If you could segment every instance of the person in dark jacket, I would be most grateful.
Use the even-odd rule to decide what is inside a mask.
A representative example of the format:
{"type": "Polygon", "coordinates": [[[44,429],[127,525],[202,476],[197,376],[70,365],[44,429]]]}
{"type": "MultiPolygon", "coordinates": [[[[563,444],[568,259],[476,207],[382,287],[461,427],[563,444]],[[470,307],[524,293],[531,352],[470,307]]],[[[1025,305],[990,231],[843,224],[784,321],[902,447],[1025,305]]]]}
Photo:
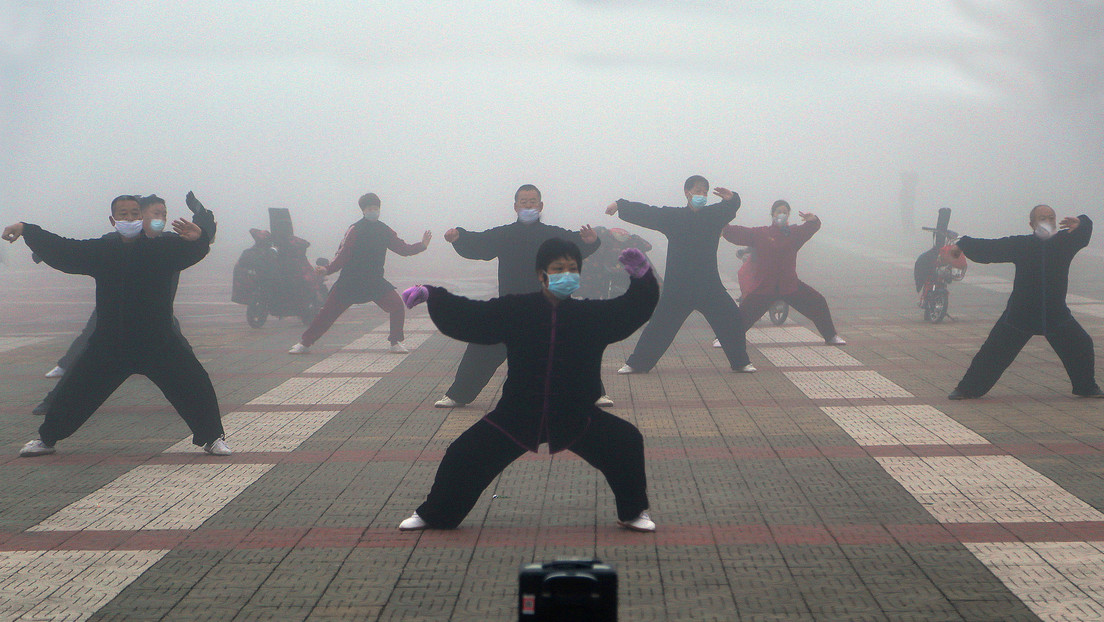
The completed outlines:
{"type": "MultiPolygon", "coordinates": [[[[541,219],[543,204],[540,191],[535,185],[525,184],[515,192],[514,209],[517,215],[516,222],[480,232],[471,232],[459,227],[450,229],[444,235],[461,257],[486,261],[498,259],[499,295],[532,293],[540,290],[540,282],[533,277],[532,266],[538,247],[549,239],[558,237],[578,244],[584,259],[599,248],[600,242],[592,227],[584,226],[577,232],[543,223],[541,219]]],[[[443,397],[435,402],[435,406],[441,408],[463,407],[475,399],[507,357],[505,347],[500,344],[489,345],[469,343],[458,366],[454,381],[443,397]]],[[[599,405],[608,405],[613,403],[603,395],[599,405]]]]}
{"type": "Polygon", "coordinates": [[[86,349],[62,378],[39,431],[39,438],[28,442],[20,451],[20,456],[36,456],[55,453],[55,443],[72,435],[129,376],[136,373],[145,375],[159,387],[191,429],[194,443],[210,454],[225,455],[232,453],[225,441],[217,399],[211,380],[186,342],[176,337],[173,319],[174,275],[201,260],[209,252],[209,234],[195,224],[182,219],[172,222],[177,236],[142,237],[143,222],[137,196],[123,195],[112,201],[112,221],[121,237],[84,240],[65,239],[30,223],[16,223],[4,229],[3,239],[13,242],[22,236],[31,249],[53,268],[69,273],[91,275],[96,281],[97,324],[86,349]]]}
{"type": "Polygon", "coordinates": [[[802,224],[794,226],[788,225],[791,209],[786,200],[777,200],[771,205],[772,225],[754,228],[731,224],[724,227],[722,235],[729,242],[754,249],[755,256],[750,265],[753,271],[747,280],[749,287],[745,290],[741,281],[742,298],[741,310],[747,330],[778,300],[784,300],[794,309],[812,320],[828,345],[847,345],[837,333],[826,301],[823,295],[799,279],[796,272],[797,251],[821,228],[821,220],[813,213],[799,212],[802,224]]]}
{"type": "Polygon", "coordinates": [[[619,524],[628,529],[653,532],[655,525],[648,515],[643,437],[634,425],[598,408],[594,403],[602,391],[600,372],[603,353],[607,345],[627,338],[647,321],[659,297],[659,286],[644,255],[633,248],[622,253],[622,262],[633,278],[626,294],[610,300],[580,300],[569,297],[579,284],[580,250],[574,243],[554,237],[544,242],[537,252],[535,265],[541,292],[507,295],[487,301],[470,300],[434,286],[414,286],[403,293],[409,307],[427,299],[431,319],[446,336],[473,343],[502,344],[506,348],[509,371],[500,400],[493,410],[459,436],[447,449],[427,498],[399,527],[403,530],[456,528],[469,512],[486,486],[517,458],[547,442],[551,453],[570,449],[604,474],[615,496],[619,524]]]}
{"type": "Polygon", "coordinates": [[[1016,268],[1013,287],[1004,312],[975,356],[962,380],[948,397],[953,400],[979,398],[990,390],[1033,335],[1044,335],[1060,358],[1071,380],[1073,394],[1083,397],[1104,397],[1104,393],[1096,383],[1094,369],[1095,359],[1092,339],[1072,315],[1066,303],[1069,269],[1074,256],[1090,242],[1093,222],[1085,215],[1064,218],[1057,227],[1055,211],[1047,205],[1038,205],[1029,212],[1029,223],[1035,234],[1004,237],[999,239],[960,238],[951,249],[952,254],[962,253],[970,260],[980,263],[1013,263],[1016,268]]]}
{"type": "Polygon", "coordinates": [[[389,314],[390,324],[389,340],[391,353],[404,354],[409,351],[403,346],[405,313],[402,302],[393,285],[384,278],[384,266],[388,249],[402,256],[411,256],[425,251],[432,237],[431,231],[425,231],[419,243],[409,244],[398,237],[394,230],[379,220],[381,201],[375,193],[366,193],[358,201],[363,217],[349,227],[333,261],[315,269],[321,274],[341,273],[322,308],[297,343],[289,350],[289,354],[304,354],[332,325],[340,315],[352,305],[373,302],[389,314]]]}
{"type": "MultiPolygon", "coordinates": [[[[172,232],[164,232],[167,221],[167,208],[164,200],[155,194],[139,198],[139,205],[143,223],[140,235],[151,238],[161,235],[177,235],[172,232]]],[[[83,353],[96,326],[97,313],[94,308],[82,331],[69,347],[54,369],[47,373],[46,377],[61,377],[65,370],[70,368],[83,353]]],[[[57,390],[57,384],[32,411],[33,415],[44,416],[57,390]]],[[[199,226],[209,233],[214,230],[213,214],[205,210],[210,216],[209,220],[197,219],[204,223],[199,226]]],[[[180,331],[178,319],[173,317],[175,335],[187,345],[187,340],[180,331]]],[[[173,277],[172,294],[174,300],[178,285],[179,273],[173,277]]],[[[121,239],[121,234],[117,231],[113,231],[101,237],[113,239],[121,239]]],[[[193,193],[189,192],[192,201],[202,206],[195,198],[193,193]]]]}
{"type": "Polygon", "coordinates": [[[620,199],[606,207],[606,214],[618,215],[622,220],[663,233],[668,239],[668,246],[663,293],[652,319],[645,328],[626,364],[617,371],[622,374],[647,373],[652,369],[668,348],[689,314],[696,310],[702,313],[718,338],[733,371],[748,373],[756,371],[747,356],[744,323],[739,307],[722,284],[718,270],[717,253],[722,230],[735,216],[740,206],[740,197],[729,189],[717,187],[713,193],[723,200],[711,206],[706,205],[710,185],[704,177],[695,174],[684,182],[684,193],[687,199],[687,207],[656,207],[620,199]]]}

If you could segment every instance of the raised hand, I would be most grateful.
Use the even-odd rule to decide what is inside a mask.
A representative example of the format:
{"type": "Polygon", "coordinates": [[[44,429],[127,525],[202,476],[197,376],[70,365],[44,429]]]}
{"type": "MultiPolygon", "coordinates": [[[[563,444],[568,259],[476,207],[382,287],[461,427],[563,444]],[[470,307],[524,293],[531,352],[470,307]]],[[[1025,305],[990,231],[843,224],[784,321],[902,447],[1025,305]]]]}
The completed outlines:
{"type": "Polygon", "coordinates": [[[1063,218],[1059,225],[1059,229],[1067,229],[1072,232],[1078,227],[1080,223],[1080,218],[1071,216],[1069,217],[1063,218]]]}
{"type": "Polygon", "coordinates": [[[202,233],[202,229],[194,223],[184,219],[178,219],[173,221],[172,226],[174,231],[183,239],[189,241],[195,241],[199,239],[202,233]]]}
{"type": "Polygon", "coordinates": [[[810,212],[803,212],[799,211],[798,214],[801,219],[805,222],[810,222],[819,220],[819,218],[814,214],[810,212]]]}
{"type": "Polygon", "coordinates": [[[715,188],[713,193],[717,196],[723,200],[730,200],[735,194],[734,192],[726,188],[722,187],[715,188]]]}
{"type": "Polygon", "coordinates": [[[585,243],[590,244],[594,243],[597,239],[597,232],[588,224],[580,228],[580,235],[582,239],[585,243]]]}
{"type": "Polygon", "coordinates": [[[605,208],[605,213],[608,215],[615,215],[618,210],[618,203],[615,201],[605,208]]]}
{"type": "Polygon", "coordinates": [[[422,238],[422,242],[423,246],[428,247],[429,244],[432,238],[432,233],[430,230],[426,230],[423,234],[422,238]]]}
{"type": "Polygon", "coordinates": [[[632,278],[642,278],[651,268],[650,263],[644,253],[635,248],[627,248],[621,252],[618,259],[632,278]]]}
{"type": "Polygon", "coordinates": [[[445,240],[450,243],[454,243],[459,237],[459,232],[457,228],[450,228],[445,232],[444,237],[445,240]]]}

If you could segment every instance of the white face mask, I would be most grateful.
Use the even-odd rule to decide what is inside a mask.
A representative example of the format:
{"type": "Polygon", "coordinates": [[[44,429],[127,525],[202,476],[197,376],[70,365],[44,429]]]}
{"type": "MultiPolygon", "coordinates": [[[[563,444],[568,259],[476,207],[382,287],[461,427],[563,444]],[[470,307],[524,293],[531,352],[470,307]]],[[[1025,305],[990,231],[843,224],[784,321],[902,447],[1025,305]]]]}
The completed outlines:
{"type": "Polygon", "coordinates": [[[1036,225],[1034,232],[1035,236],[1041,240],[1046,240],[1053,236],[1054,232],[1053,226],[1048,222],[1041,222],[1036,225]]]}
{"type": "Polygon", "coordinates": [[[519,221],[525,224],[531,224],[537,222],[540,217],[540,211],[533,208],[523,208],[517,212],[519,221]]]}
{"type": "Polygon", "coordinates": [[[380,211],[378,210],[367,210],[363,212],[364,218],[370,221],[376,221],[379,219],[380,211]]]}
{"type": "Polygon", "coordinates": [[[780,212],[775,214],[773,218],[773,222],[780,227],[788,227],[789,214],[784,212],[780,212]]]}
{"type": "Polygon", "coordinates": [[[133,221],[115,221],[115,228],[124,238],[131,239],[138,237],[142,230],[143,224],[143,220],[135,220],[133,221]]]}

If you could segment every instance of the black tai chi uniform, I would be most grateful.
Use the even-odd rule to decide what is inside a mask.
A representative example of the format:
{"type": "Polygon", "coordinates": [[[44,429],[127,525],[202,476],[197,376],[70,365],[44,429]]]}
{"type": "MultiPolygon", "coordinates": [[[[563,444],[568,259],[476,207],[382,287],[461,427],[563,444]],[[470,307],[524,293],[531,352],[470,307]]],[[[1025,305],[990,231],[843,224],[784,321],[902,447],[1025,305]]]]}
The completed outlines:
{"type": "Polygon", "coordinates": [[[601,471],[615,494],[618,520],[630,521],[648,508],[643,438],[635,426],[593,405],[602,394],[600,371],[602,356],[607,345],[627,338],[648,320],[659,297],[659,286],[651,270],[640,279],[633,278],[626,294],[610,300],[582,300],[566,298],[554,306],[542,292],[477,301],[451,294],[442,288],[429,287],[428,307],[431,318],[441,332],[453,338],[485,345],[503,344],[507,352],[508,374],[497,407],[463,433],[448,447],[426,500],[416,512],[432,528],[454,528],[464,519],[488,484],[525,451],[536,451],[541,443],[548,443],[551,453],[569,449],[601,471]]]}
{"type": "Polygon", "coordinates": [[[740,206],[739,196],[734,194],[731,199],[696,210],[686,207],[656,207],[619,199],[617,213],[622,220],[663,233],[669,239],[663,292],[653,318],[644,329],[627,364],[636,372],[649,372],[669,347],[678,331],[692,311],[700,311],[718,338],[731,367],[736,369],[750,363],[746,350],[744,322],[739,307],[726,290],[720,279],[717,261],[718,247],[723,228],[734,218],[740,206]]]}
{"type": "Polygon", "coordinates": [[[968,259],[980,263],[1013,263],[1016,269],[1013,287],[1005,310],[972,362],[956,390],[966,397],[980,397],[989,391],[1033,335],[1044,335],[1062,362],[1071,381],[1073,394],[1090,395],[1099,390],[1094,373],[1095,358],[1092,338],[1073,317],[1066,303],[1066,298],[1070,265],[1077,252],[1088,245],[1092,231],[1092,220],[1081,214],[1079,226],[1072,231],[1061,230],[1045,241],[1032,234],[993,239],[962,238],[956,243],[968,259]]]}
{"type": "MultiPolygon", "coordinates": [[[[579,247],[582,257],[586,258],[600,247],[600,239],[590,244],[583,241],[580,233],[538,221],[528,224],[518,221],[481,232],[471,232],[458,227],[459,236],[452,246],[459,255],[468,259],[487,260],[498,259],[499,295],[531,293],[541,291],[541,284],[535,274],[536,253],[541,244],[552,238],[559,238],[573,242],[579,247]]],[[[488,345],[472,342],[467,346],[458,367],[454,381],[444,395],[460,404],[468,404],[476,398],[507,357],[506,349],[502,344],[488,345]]]]}
{"type": "Polygon", "coordinates": [[[203,446],[224,435],[216,394],[209,377],[191,349],[174,327],[173,298],[177,273],[200,261],[209,251],[209,238],[206,229],[194,243],[175,236],[139,237],[131,241],[115,239],[70,240],[48,232],[33,224],[25,224],[23,236],[29,247],[49,265],[66,273],[91,275],[96,281],[96,326],[83,353],[61,379],[39,431],[41,441],[50,446],[74,433],[131,374],[143,374],[158,386],[192,431],[194,444],[203,446]]]}

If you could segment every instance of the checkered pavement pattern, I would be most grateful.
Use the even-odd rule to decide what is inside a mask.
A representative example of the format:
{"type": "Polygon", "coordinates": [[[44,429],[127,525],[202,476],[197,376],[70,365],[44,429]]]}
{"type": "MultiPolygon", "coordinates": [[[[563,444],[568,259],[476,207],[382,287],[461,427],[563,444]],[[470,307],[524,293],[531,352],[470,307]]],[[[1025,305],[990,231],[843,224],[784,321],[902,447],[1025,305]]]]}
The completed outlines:
{"type": "MultiPolygon", "coordinates": [[[[636,424],[645,435],[655,534],[630,533],[616,527],[612,496],[600,475],[572,454],[526,454],[493,483],[458,530],[403,533],[395,528],[423,499],[447,444],[495,403],[505,369],[467,409],[432,408],[451,380],[463,346],[439,335],[419,310],[408,315],[408,355],[387,354],[386,316],[370,307],[353,307],[305,357],[285,354],[303,329],[290,319],[249,330],[239,309],[181,286],[181,298],[208,314],[183,326],[216,384],[233,457],[209,457],[188,442],[186,428],[150,382],[133,378],[55,455],[32,459],[14,457],[38,424],[29,411],[53,381],[42,378],[70,338],[28,316],[0,347],[0,432],[9,451],[0,461],[6,485],[0,492],[0,619],[129,620],[515,620],[517,571],[521,564],[567,556],[598,557],[618,569],[622,620],[1091,620],[1104,616],[1104,569],[1103,403],[1070,397],[1064,372],[1044,341],[1033,340],[988,398],[964,403],[945,400],[1002,306],[1001,292],[965,282],[952,291],[953,324],[920,323],[902,267],[890,265],[844,297],[825,290],[847,347],[828,347],[801,317],[780,328],[762,322],[747,335],[757,374],[731,374],[706,322],[694,315],[651,374],[616,375],[636,338],[610,347],[603,370],[614,413],[636,424]]],[[[828,262],[852,255],[826,245],[810,249],[809,282],[831,278],[828,262]]],[[[1082,320],[1092,336],[1104,335],[1104,324],[1090,314],[1082,320]]]]}

